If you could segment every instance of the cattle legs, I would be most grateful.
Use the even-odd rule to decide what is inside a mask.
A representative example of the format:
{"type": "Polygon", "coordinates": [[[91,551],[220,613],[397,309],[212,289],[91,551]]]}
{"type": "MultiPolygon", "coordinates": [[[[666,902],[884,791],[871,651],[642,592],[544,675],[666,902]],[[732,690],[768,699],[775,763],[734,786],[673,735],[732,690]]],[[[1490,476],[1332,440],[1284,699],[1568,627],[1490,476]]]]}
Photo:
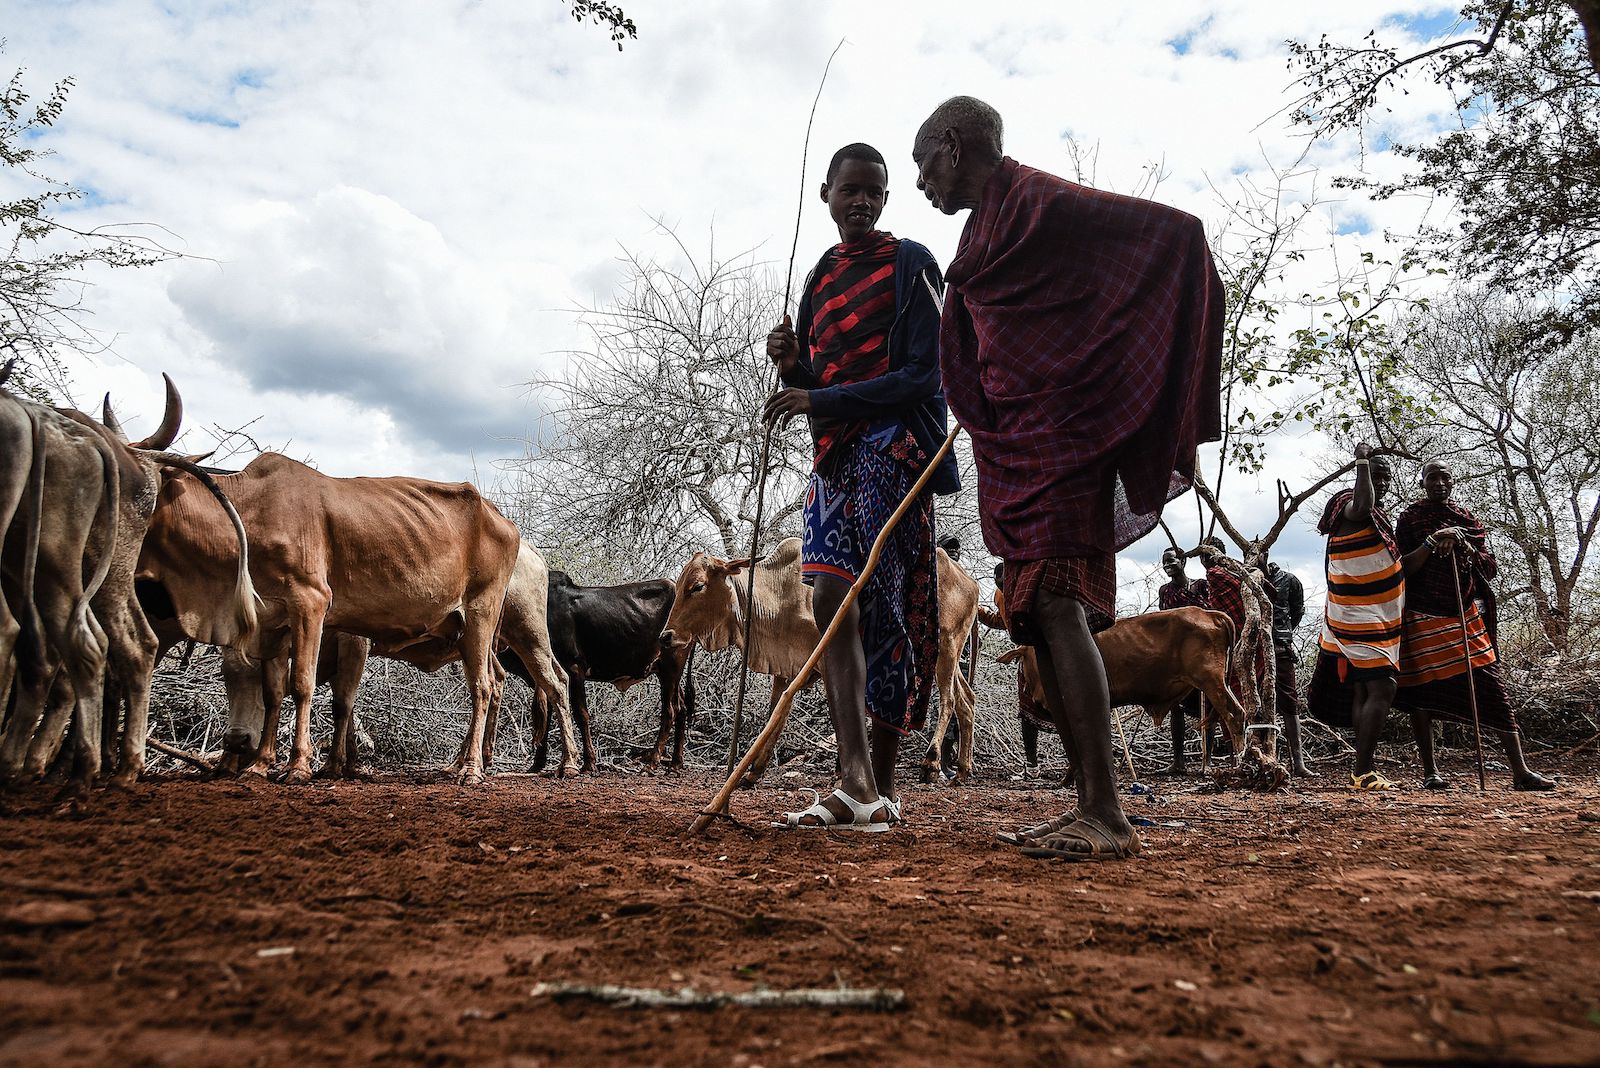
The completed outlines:
{"type": "Polygon", "coordinates": [[[323,778],[353,778],[359,776],[354,709],[370,649],[370,643],[363,639],[346,640],[341,634],[336,650],[337,665],[332,681],[333,703],[333,728],[327,760],[317,774],[323,778]]]}
{"type": "Polygon", "coordinates": [[[458,645],[466,681],[473,703],[472,719],[458,764],[457,779],[463,785],[479,785],[483,783],[487,763],[483,752],[489,711],[495,688],[494,676],[489,667],[495,631],[498,623],[499,603],[487,606],[475,605],[466,609],[463,630],[458,645]]]}
{"type": "MultiPolygon", "coordinates": [[[[764,775],[770,764],[776,745],[763,751],[741,779],[739,785],[745,789],[753,789],[764,775]]],[[[774,675],[771,678],[771,689],[769,703],[769,722],[783,694],[789,687],[793,680],[786,677],[774,675]]]]}

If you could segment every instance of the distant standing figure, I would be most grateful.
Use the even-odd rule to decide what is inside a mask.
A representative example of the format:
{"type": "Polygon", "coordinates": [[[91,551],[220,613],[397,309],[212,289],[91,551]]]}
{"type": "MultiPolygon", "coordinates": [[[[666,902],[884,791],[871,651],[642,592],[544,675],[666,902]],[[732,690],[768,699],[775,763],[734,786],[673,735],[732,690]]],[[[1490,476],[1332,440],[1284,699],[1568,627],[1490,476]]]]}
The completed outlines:
{"type": "Polygon", "coordinates": [[[1273,637],[1276,665],[1276,705],[1290,752],[1292,773],[1302,778],[1311,774],[1303,759],[1299,719],[1300,701],[1294,639],[1304,614],[1304,598],[1303,585],[1296,575],[1270,560],[1267,553],[1262,553],[1262,560],[1266,565],[1266,576],[1273,590],[1273,637]]]}
{"type": "Polygon", "coordinates": [[[1394,698],[1400,655],[1401,622],[1407,589],[1392,526],[1382,506],[1391,481],[1390,463],[1364,443],[1356,445],[1354,487],[1335,493],[1326,504],[1317,529],[1327,536],[1325,620],[1319,640],[1319,656],[1308,693],[1308,712],[1325,723],[1355,729],[1356,749],[1350,788],[1365,791],[1388,791],[1395,785],[1373,768],[1381,726],[1394,698]]]}
{"type": "Polygon", "coordinates": [[[1452,501],[1453,475],[1446,463],[1432,460],[1421,468],[1424,497],[1407,507],[1398,518],[1395,535],[1405,568],[1407,590],[1396,705],[1410,713],[1427,789],[1444,789],[1448,785],[1435,766],[1430,719],[1437,717],[1472,723],[1471,698],[1468,691],[1468,665],[1462,649],[1462,623],[1465,618],[1471,671],[1481,725],[1500,736],[1511,768],[1514,789],[1528,791],[1554,790],[1556,781],[1528,769],[1519,731],[1500,672],[1495,647],[1477,603],[1479,592],[1497,574],[1497,561],[1487,544],[1487,531],[1471,512],[1452,501]]]}
{"type": "MultiPolygon", "coordinates": [[[[1169,548],[1162,553],[1161,564],[1170,580],[1158,589],[1158,609],[1163,611],[1187,607],[1211,608],[1206,578],[1191,580],[1187,577],[1185,556],[1175,548],[1169,548]]],[[[1186,774],[1185,740],[1186,736],[1185,717],[1190,717],[1200,723],[1200,693],[1195,689],[1170,712],[1171,723],[1172,771],[1176,776],[1186,774]]]]}

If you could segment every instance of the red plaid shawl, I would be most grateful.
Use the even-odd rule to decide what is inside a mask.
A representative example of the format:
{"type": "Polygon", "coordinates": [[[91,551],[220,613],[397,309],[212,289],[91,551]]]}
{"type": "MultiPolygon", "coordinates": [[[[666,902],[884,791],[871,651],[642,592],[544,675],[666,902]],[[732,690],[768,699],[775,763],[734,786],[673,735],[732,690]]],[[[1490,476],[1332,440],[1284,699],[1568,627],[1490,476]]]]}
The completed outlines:
{"type": "Polygon", "coordinates": [[[982,523],[987,548],[1005,560],[1033,560],[1120,550],[1153,528],[1165,503],[1191,487],[1197,443],[1219,438],[1223,292],[1198,219],[1164,205],[1082,187],[1007,158],[997,168],[969,220],[947,277],[951,287],[941,326],[941,360],[947,399],[971,437],[978,466],[982,523]]]}
{"type": "MultiPolygon", "coordinates": [[[[1497,575],[1497,559],[1488,547],[1486,529],[1468,509],[1450,502],[1441,505],[1424,498],[1413,503],[1400,514],[1395,527],[1395,539],[1401,553],[1409,553],[1422,545],[1427,537],[1446,527],[1459,527],[1466,533],[1466,542],[1454,552],[1463,602],[1469,604],[1479,595],[1477,581],[1480,576],[1486,583],[1497,575]]],[[[1406,608],[1430,614],[1458,617],[1455,583],[1451,576],[1451,558],[1431,554],[1424,564],[1406,580],[1407,595],[1406,608]]]]}

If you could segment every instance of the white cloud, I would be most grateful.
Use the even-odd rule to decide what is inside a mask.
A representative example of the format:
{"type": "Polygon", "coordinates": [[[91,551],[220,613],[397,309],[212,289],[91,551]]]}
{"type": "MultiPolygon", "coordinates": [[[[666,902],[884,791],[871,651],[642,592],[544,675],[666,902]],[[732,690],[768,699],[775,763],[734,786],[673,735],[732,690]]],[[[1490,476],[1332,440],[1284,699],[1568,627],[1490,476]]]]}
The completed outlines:
{"type": "MultiPolygon", "coordinates": [[[[70,74],[78,80],[61,123],[44,141],[59,154],[47,167],[98,194],[83,221],[157,221],[197,261],[99,277],[87,298],[97,328],[116,339],[112,352],[76,372],[84,399],[112,387],[129,422],[159,417],[161,370],[178,379],[194,426],[241,424],[338,474],[412,473],[459,479],[518,449],[506,440],[530,430],[540,413],[517,386],[582,343],[571,310],[605,296],[616,281],[619,245],[671,258],[655,219],[667,220],[697,250],[714,224],[719,248],[786,260],[798,183],[806,190],[798,264],[803,269],[834,236],[814,193],[833,147],[857,139],[877,144],[888,156],[893,194],[883,225],[951,257],[963,222],[931,212],[913,188],[911,135],[934,104],[954,92],[984,96],[1004,113],[1010,153],[1042,168],[1068,172],[1067,134],[1098,150],[1098,184],[1128,190],[1148,162],[1164,161],[1160,197],[1214,222],[1220,215],[1211,186],[1295,162],[1306,146],[1278,113],[1290,103],[1283,39],[1355,39],[1378,23],[1434,27],[1450,5],[1424,0],[1362,0],[1314,7],[1261,0],[1123,5],[992,5],[980,13],[946,0],[917,3],[625,3],[641,34],[619,54],[595,27],[575,24],[560,0],[400,1],[381,5],[11,0],[3,60],[26,65],[33,90],[70,74]],[[818,108],[808,174],[798,175],[800,143],[822,63],[839,38],[846,38],[818,108]]],[[[1318,213],[1308,243],[1358,220],[1372,232],[1414,229],[1418,204],[1397,199],[1372,205],[1353,196],[1318,213]]],[[[1259,525],[1271,514],[1273,477],[1301,478],[1320,443],[1278,442],[1256,498],[1236,505],[1244,523],[1259,525]]],[[[1391,98],[1390,126],[1403,137],[1433,128],[1447,100],[1420,92],[1391,98]]],[[[1320,539],[1298,524],[1278,557],[1285,565],[1319,572],[1320,539]]],[[[1353,167],[1357,149],[1349,138],[1314,147],[1309,159],[1330,174],[1353,167]]],[[[1332,267],[1324,257],[1296,269],[1308,288],[1326,280],[1332,267]]],[[[1366,161],[1377,174],[1395,174],[1396,161],[1379,153],[1366,161]]],[[[1129,554],[1128,566],[1153,565],[1158,544],[1129,554]]],[[[1173,512],[1182,537],[1194,520],[1187,500],[1173,512]]],[[[1338,239],[1347,259],[1357,238],[1338,239]]]]}

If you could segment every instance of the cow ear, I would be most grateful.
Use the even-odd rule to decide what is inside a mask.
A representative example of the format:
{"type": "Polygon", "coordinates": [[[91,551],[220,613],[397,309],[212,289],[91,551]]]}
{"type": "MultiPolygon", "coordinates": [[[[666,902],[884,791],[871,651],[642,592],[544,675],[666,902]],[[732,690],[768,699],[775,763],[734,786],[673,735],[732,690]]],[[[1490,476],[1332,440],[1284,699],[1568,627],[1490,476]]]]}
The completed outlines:
{"type": "Polygon", "coordinates": [[[724,561],[718,569],[730,576],[734,575],[750,566],[753,558],[748,557],[724,561]]]}

